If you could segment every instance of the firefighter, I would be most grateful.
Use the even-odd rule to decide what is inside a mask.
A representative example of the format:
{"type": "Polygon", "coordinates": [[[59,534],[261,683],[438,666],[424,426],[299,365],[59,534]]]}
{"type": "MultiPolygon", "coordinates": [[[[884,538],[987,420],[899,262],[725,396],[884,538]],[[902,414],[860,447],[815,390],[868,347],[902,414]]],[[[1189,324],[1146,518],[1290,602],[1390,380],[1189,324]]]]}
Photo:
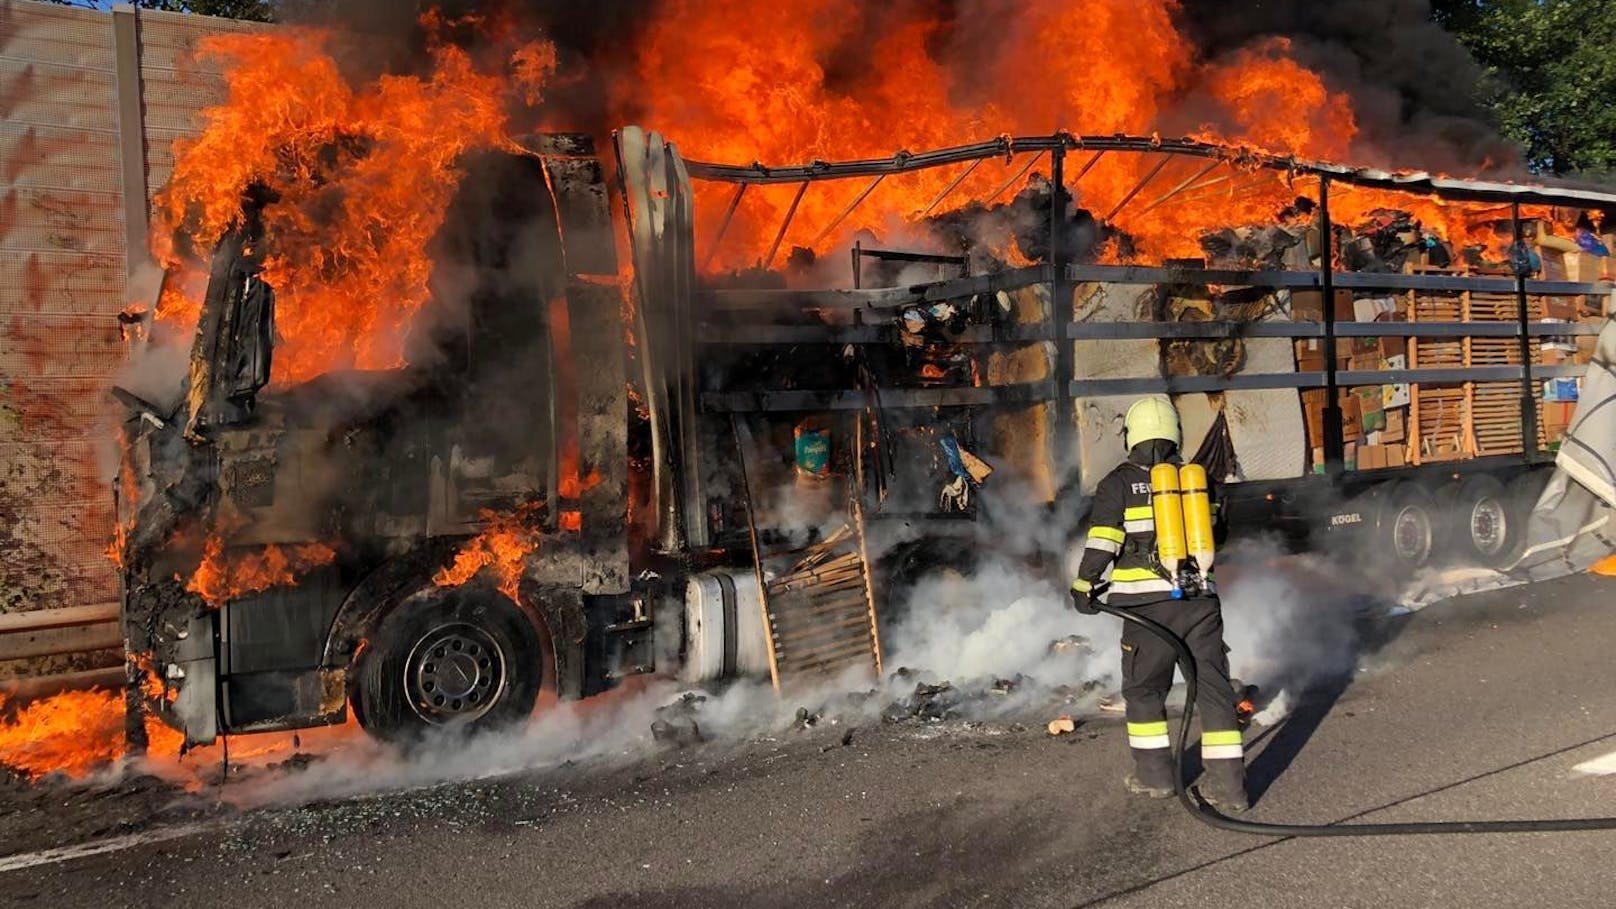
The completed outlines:
{"type": "MultiPolygon", "coordinates": [[[[1150,470],[1157,464],[1177,464],[1181,435],[1177,414],[1169,398],[1158,396],[1139,400],[1127,410],[1124,427],[1128,458],[1101,480],[1092,499],[1089,531],[1071,596],[1079,613],[1096,614],[1095,602],[1131,609],[1168,627],[1185,640],[1195,656],[1198,676],[1197,711],[1202,725],[1201,752],[1206,775],[1201,786],[1202,797],[1226,812],[1246,809],[1242,735],[1237,721],[1236,698],[1230,676],[1220,605],[1209,583],[1204,591],[1182,591],[1158,556],[1150,470]]],[[[1133,623],[1126,623],[1122,635],[1122,671],[1128,736],[1135,769],[1123,780],[1128,792],[1161,799],[1175,795],[1165,701],[1175,675],[1175,652],[1169,645],[1133,623]]]]}

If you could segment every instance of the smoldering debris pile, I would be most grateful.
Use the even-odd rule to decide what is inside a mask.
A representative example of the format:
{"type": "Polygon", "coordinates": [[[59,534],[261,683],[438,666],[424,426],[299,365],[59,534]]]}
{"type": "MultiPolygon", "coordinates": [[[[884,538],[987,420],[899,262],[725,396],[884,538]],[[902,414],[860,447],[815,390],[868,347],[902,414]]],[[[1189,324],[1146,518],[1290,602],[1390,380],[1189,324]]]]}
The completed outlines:
{"type": "Polygon", "coordinates": [[[1070,634],[1047,642],[1048,660],[1039,666],[1049,674],[1047,681],[1025,673],[973,676],[957,682],[931,671],[902,665],[873,686],[835,691],[835,686],[766,704],[759,700],[774,696],[749,686],[736,691],[683,692],[654,710],[648,729],[654,744],[683,749],[749,733],[808,730],[823,725],[853,726],[870,723],[919,725],[1005,723],[1018,730],[1043,725],[1048,718],[1096,712],[1109,679],[1087,677],[1088,662],[1096,653],[1090,641],[1081,635],[1070,634]],[[753,718],[751,723],[736,723],[743,715],[753,718]]]}

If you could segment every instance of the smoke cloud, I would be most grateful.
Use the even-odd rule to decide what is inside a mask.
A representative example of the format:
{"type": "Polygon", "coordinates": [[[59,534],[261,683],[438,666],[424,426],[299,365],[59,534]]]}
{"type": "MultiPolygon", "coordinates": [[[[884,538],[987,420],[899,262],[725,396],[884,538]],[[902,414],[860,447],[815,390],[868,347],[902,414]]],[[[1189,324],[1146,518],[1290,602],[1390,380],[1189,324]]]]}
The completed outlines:
{"type": "Polygon", "coordinates": [[[1483,78],[1482,68],[1454,36],[1432,20],[1430,0],[1343,0],[1328,3],[1288,0],[1241,4],[1237,12],[1220,0],[1183,0],[1181,19],[1204,55],[1215,60],[1270,36],[1287,38],[1297,59],[1324,76],[1328,86],[1350,94],[1362,136],[1353,149],[1354,161],[1384,166],[1416,166],[1467,173],[1519,173],[1522,165],[1519,149],[1501,137],[1472,90],[1483,78]]]}

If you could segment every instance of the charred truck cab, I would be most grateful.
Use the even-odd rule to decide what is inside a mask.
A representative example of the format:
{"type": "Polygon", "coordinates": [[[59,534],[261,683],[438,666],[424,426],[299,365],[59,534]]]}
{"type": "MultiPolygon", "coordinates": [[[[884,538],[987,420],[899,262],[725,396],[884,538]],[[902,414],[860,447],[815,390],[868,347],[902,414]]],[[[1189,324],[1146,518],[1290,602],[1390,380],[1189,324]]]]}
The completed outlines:
{"type": "MultiPolygon", "coordinates": [[[[892,158],[786,167],[687,162],[659,135],[628,127],[614,136],[612,180],[588,137],[536,135],[518,152],[476,156],[433,244],[432,298],[411,325],[403,367],[328,374],[291,388],[274,385],[275,291],[259,278],[261,197],[216,250],[185,384],[169,393],[117,391],[128,410],[120,515],[131,702],[158,711],[196,743],[221,735],[356,720],[373,734],[401,741],[441,728],[483,729],[528,715],[542,687],[574,699],[677,662],[689,682],[752,673],[783,687],[828,674],[881,671],[881,610],[902,606],[904,585],[938,565],[965,571],[989,541],[1014,559],[1048,559],[1051,539],[1079,540],[1083,493],[1121,457],[1120,415],[1140,394],[1174,394],[1194,459],[1223,485],[1231,529],[1289,527],[1316,545],[1360,534],[1404,571],[1456,549],[1468,561],[1506,562],[1564,429],[1538,392],[1543,382],[1580,376],[1612,291],[1604,277],[1500,272],[1482,256],[1470,272],[1433,264],[1425,237],[1395,217],[1355,239],[1330,224],[1330,184],[1503,207],[1501,242],[1523,250],[1522,204],[1616,209],[1616,196],[1363,171],[1156,137],[1027,136],[892,158]],[[1032,154],[1049,162],[1010,203],[973,205],[926,221],[939,253],[853,247],[851,288],[801,289],[824,274],[809,249],[778,254],[799,206],[793,201],[757,268],[702,277],[750,186],[858,181],[838,219],[814,228],[822,240],[893,173],[958,166],[936,209],[979,163],[1032,154]],[[1102,264],[1100,244],[1123,241],[1078,205],[1065,165],[1076,151],[1091,165],[1103,155],[1160,156],[1114,217],[1175,157],[1194,175],[1223,167],[1317,182],[1317,217],[1205,247],[1208,258],[1149,267],[1102,264]],[[728,200],[708,216],[698,259],[692,184],[702,181],[728,200]],[[994,224],[1017,254],[979,239],[994,224]],[[1543,363],[1551,338],[1570,355],[1543,363]]],[[[1194,177],[1148,202],[1169,206],[1194,177]]]]}

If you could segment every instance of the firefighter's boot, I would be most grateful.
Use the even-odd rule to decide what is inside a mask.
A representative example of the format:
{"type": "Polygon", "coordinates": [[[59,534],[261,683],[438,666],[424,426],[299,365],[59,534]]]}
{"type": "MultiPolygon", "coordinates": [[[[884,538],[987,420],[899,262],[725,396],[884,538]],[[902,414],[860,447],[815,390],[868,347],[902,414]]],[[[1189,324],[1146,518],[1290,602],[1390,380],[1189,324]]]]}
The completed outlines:
{"type": "Polygon", "coordinates": [[[1130,794],[1147,796],[1152,799],[1164,799],[1172,797],[1176,792],[1171,788],[1155,787],[1147,785],[1141,781],[1137,773],[1131,772],[1124,779],[1124,787],[1130,794]]]}
{"type": "Polygon", "coordinates": [[[1175,794],[1172,775],[1173,771],[1170,752],[1165,748],[1132,748],[1136,768],[1124,780],[1125,787],[1130,793],[1146,795],[1152,798],[1167,798],[1175,794]]]}
{"type": "Polygon", "coordinates": [[[1245,786],[1244,762],[1239,759],[1215,759],[1205,761],[1206,769],[1201,781],[1200,792],[1203,799],[1213,807],[1225,813],[1239,813],[1248,809],[1249,802],[1245,786]]]}

